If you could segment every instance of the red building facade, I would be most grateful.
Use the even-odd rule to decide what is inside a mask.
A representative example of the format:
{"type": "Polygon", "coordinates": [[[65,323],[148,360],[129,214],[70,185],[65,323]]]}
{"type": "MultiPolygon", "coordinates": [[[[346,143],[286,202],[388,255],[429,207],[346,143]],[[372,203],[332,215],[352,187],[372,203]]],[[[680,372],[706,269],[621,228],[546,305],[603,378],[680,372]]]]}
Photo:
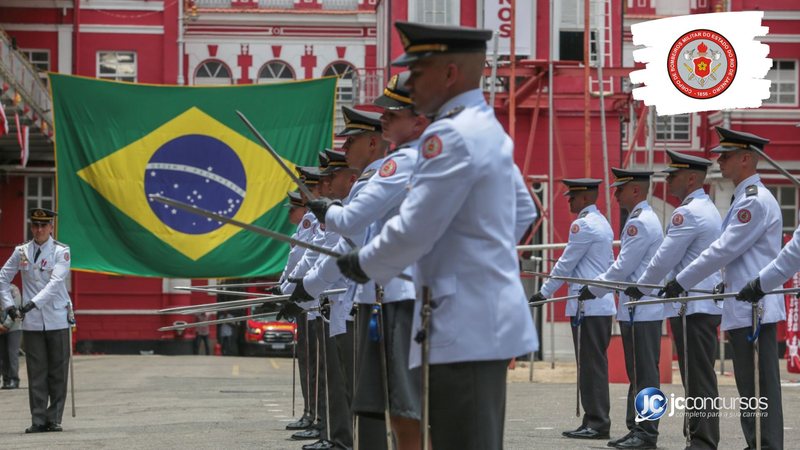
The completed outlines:
{"type": "MultiPolygon", "coordinates": [[[[531,243],[564,243],[571,219],[559,180],[568,177],[605,177],[606,166],[663,167],[665,147],[704,155],[717,143],[712,127],[724,124],[772,139],[767,151],[791,171],[800,170],[800,159],[793,150],[799,144],[798,57],[800,50],[800,8],[791,0],[590,0],[589,71],[584,69],[584,0],[516,2],[514,56],[510,54],[511,0],[82,0],[0,0],[0,28],[36,69],[151,84],[212,85],[266,83],[331,75],[340,76],[337,98],[343,104],[368,104],[381,90],[392,69],[388,63],[403,51],[391,24],[399,20],[494,28],[500,36],[494,87],[487,64],[486,91],[494,90],[494,104],[499,118],[515,139],[517,164],[521,167],[545,212],[531,243]],[[776,64],[768,76],[773,82],[773,95],[760,109],[657,117],[631,98],[627,74],[634,68],[630,27],[633,23],[673,15],[761,9],[771,33],[764,39],[776,64]]],[[[209,300],[178,293],[173,287],[188,284],[190,280],[170,280],[72,272],[70,288],[78,311],[84,311],[77,337],[87,352],[166,348],[165,343],[186,338],[154,331],[178,318],[154,315],[163,306],[209,300]]],[[[19,151],[13,131],[0,139],[0,258],[6,258],[15,245],[29,238],[25,218],[30,207],[54,207],[54,164],[48,130],[15,95],[14,82],[0,94],[8,112],[19,112],[31,126],[34,142],[27,167],[19,167],[19,151]]],[[[763,175],[784,209],[784,225],[787,232],[797,227],[798,190],[766,166],[763,175]]],[[[713,171],[707,186],[724,214],[733,187],[713,171]]],[[[664,183],[658,179],[653,190],[653,207],[668,218],[676,202],[664,194],[664,183]]],[[[615,231],[623,220],[618,209],[601,197],[599,208],[608,211],[615,231]]],[[[556,308],[556,320],[563,320],[563,309],[556,308]]],[[[558,257],[556,252],[543,255],[545,260],[558,257]]]]}

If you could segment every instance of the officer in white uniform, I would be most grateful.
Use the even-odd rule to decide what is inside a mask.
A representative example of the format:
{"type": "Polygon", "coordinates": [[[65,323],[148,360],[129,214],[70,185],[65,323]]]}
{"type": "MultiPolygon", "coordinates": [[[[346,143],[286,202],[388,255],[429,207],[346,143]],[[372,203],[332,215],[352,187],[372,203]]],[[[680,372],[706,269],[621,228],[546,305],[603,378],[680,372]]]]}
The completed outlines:
{"type": "Polygon", "coordinates": [[[34,239],[16,247],[11,256],[0,271],[0,293],[3,308],[14,318],[21,318],[26,352],[26,360],[32,425],[24,431],[30,433],[62,431],[61,422],[66,399],[70,348],[68,314],[71,303],[65,283],[70,271],[70,250],[66,245],[54,240],[51,236],[55,212],[37,207],[30,212],[31,229],[34,239]],[[10,295],[10,284],[18,272],[21,272],[23,291],[22,308],[17,309],[10,295]]]}
{"type": "MultiPolygon", "coordinates": [[[[305,312],[300,314],[296,319],[297,327],[296,352],[300,378],[301,391],[304,401],[303,416],[298,420],[285,425],[287,430],[299,430],[309,428],[313,422],[312,409],[309,401],[307,376],[308,362],[306,320],[305,312]]],[[[290,222],[298,225],[292,238],[306,242],[310,242],[310,221],[304,225],[303,221],[306,211],[305,201],[300,193],[296,191],[287,193],[288,201],[290,222]],[[299,219],[291,219],[296,214],[300,214],[299,219]]],[[[286,279],[299,261],[305,249],[298,246],[291,246],[286,265],[279,279],[279,284],[270,290],[271,294],[281,295],[280,286],[286,279]]]]}
{"type": "MultiPolygon", "coordinates": [[[[484,98],[480,83],[485,58],[486,42],[492,35],[491,31],[396,22],[405,53],[394,64],[410,66],[412,74],[407,85],[418,112],[436,116],[421,138],[420,158],[398,215],[387,221],[380,234],[359,251],[342,256],[338,261],[343,274],[363,284],[370,279],[384,285],[416,261],[414,276],[416,287],[430,287],[433,305],[430,334],[430,426],[433,448],[485,449],[502,448],[507,366],[511,358],[536,350],[539,345],[520,279],[515,245],[524,230],[533,221],[534,213],[522,218],[517,203],[518,189],[523,183],[513,160],[513,144],[484,98]]],[[[410,365],[420,366],[420,344],[412,341],[410,365]]],[[[420,330],[420,302],[416,302],[414,330],[420,330]]],[[[530,198],[527,211],[535,211],[530,198]]]]}
{"type": "MultiPolygon", "coordinates": [[[[566,315],[572,317],[572,330],[576,356],[580,363],[580,397],[584,412],[582,423],[577,429],[563,432],[564,437],[582,439],[608,439],[610,428],[610,411],[607,349],[610,341],[612,318],[616,311],[613,293],[608,293],[602,297],[581,303],[579,312],[578,300],[569,300],[566,307],[566,315]],[[577,345],[577,326],[579,322],[581,327],[581,344],[577,345]]],[[[613,262],[613,232],[608,221],[595,205],[601,179],[562,179],[568,190],[564,195],[569,197],[570,212],[579,214],[570,226],[568,243],[557,263],[551,271],[551,275],[592,279],[606,272],[613,262]]],[[[535,301],[552,297],[564,282],[550,278],[530,300],[535,301]]],[[[581,284],[570,283],[568,295],[578,294],[581,284]]]]}
{"type": "MultiPolygon", "coordinates": [[[[656,305],[628,308],[621,305],[628,301],[628,296],[620,292],[619,299],[620,305],[617,312],[625,356],[626,371],[630,382],[627,398],[626,423],[629,433],[624,437],[610,441],[609,446],[626,449],[639,448],[655,448],[658,436],[658,421],[636,422],[635,398],[641,388],[660,386],[659,365],[661,331],[663,316],[663,305],[656,305]]],[[[635,282],[641,277],[663,240],[663,233],[660,221],[646,200],[648,194],[652,172],[631,171],[611,168],[616,180],[611,186],[617,188],[614,194],[619,206],[630,214],[622,231],[620,253],[612,266],[596,279],[614,281],[635,282]]],[[[609,293],[608,289],[583,286],[580,298],[588,300],[609,293]]]]}
{"type": "MultiPolygon", "coordinates": [[[[778,255],[781,246],[782,226],[781,210],[775,198],[762,183],[756,171],[759,156],[753,149],[763,149],[768,140],[752,134],[716,127],[720,143],[712,152],[721,154],[718,161],[723,176],[733,181],[736,186],[731,207],[723,221],[721,236],[666,285],[665,296],[672,297],[683,293],[686,287],[694,286],[717,270],[722,270],[722,278],[726,292],[738,292],[778,255]]],[[[749,337],[758,331],[760,383],[760,395],[767,398],[767,407],[762,409],[761,426],[761,448],[783,448],[783,423],[776,323],[786,318],[783,295],[771,294],[755,303],[730,299],[724,300],[721,328],[728,331],[733,352],[734,374],[740,397],[753,397],[755,393],[754,383],[753,346],[749,337]],[[753,330],[753,308],[764,310],[753,330]]],[[[740,420],[747,444],[751,449],[756,447],[754,410],[747,410],[740,420]]]]}
{"type": "MultiPolygon", "coordinates": [[[[326,439],[304,446],[303,450],[316,450],[335,447],[350,448],[353,444],[352,416],[351,410],[353,353],[353,329],[350,315],[354,283],[340,275],[328,283],[320,284],[321,290],[308,293],[306,282],[318,279],[321,268],[326,265],[335,266],[335,262],[327,263],[331,259],[324,255],[320,255],[308,272],[297,283],[289,302],[307,301],[319,298],[322,292],[327,289],[348,288],[348,293],[327,296],[327,321],[319,317],[317,326],[322,333],[320,344],[325,346],[327,385],[331,428],[326,439]]],[[[340,199],[349,193],[357,175],[353,170],[349,169],[343,153],[325,149],[329,164],[321,172],[325,184],[330,187],[322,195],[330,195],[334,198],[340,199]]],[[[336,248],[339,243],[344,242],[342,235],[321,222],[320,229],[324,229],[325,238],[320,245],[327,248],[336,248]]]]}
{"type": "MultiPolygon", "coordinates": [[[[713,202],[703,189],[707,169],[713,163],[707,159],[667,150],[670,162],[664,172],[669,173],[666,180],[669,193],[683,202],[675,209],[667,226],[666,237],[644,273],[638,280],[638,284],[659,284],[675,275],[692,262],[720,236],[722,220],[713,202]]],[[[719,420],[718,411],[711,402],[719,396],[715,368],[715,357],[717,349],[717,329],[720,323],[722,311],[721,304],[712,300],[687,302],[683,308],[681,303],[664,304],[665,317],[669,317],[676,348],[686,397],[708,398],[707,408],[691,410],[702,414],[688,418],[691,440],[690,447],[694,449],[716,449],[719,441],[719,420]],[[688,349],[688,386],[686,382],[686,367],[684,351],[684,338],[688,349]],[[685,337],[680,314],[686,314],[686,335],[685,337]]],[[[718,272],[714,272],[694,286],[687,287],[713,291],[721,280],[718,272]]],[[[644,296],[643,292],[635,287],[629,287],[624,293],[636,300],[644,296]]]]}
{"type": "MultiPolygon", "coordinates": [[[[304,367],[303,358],[299,358],[300,370],[303,375],[307,373],[309,377],[305,380],[309,412],[309,417],[290,424],[286,430],[301,430],[291,435],[294,440],[319,439],[324,425],[325,397],[321,387],[324,379],[324,360],[316,357],[319,353],[316,320],[320,313],[308,310],[319,307],[319,302],[315,299],[304,303],[286,302],[278,315],[278,320],[283,317],[296,319],[298,324],[298,343],[303,342],[301,346],[303,353],[307,353],[304,367]],[[319,419],[315,424],[315,419],[319,419]]],[[[290,281],[307,272],[319,256],[317,252],[296,246],[292,248],[299,253],[296,264],[289,270],[288,265],[281,278],[281,293],[291,294],[296,284],[290,281]]],[[[312,213],[308,211],[303,217],[299,226],[304,241],[319,245],[324,242],[324,234],[312,213]]],[[[314,195],[320,195],[320,168],[312,166],[304,167],[297,166],[297,170],[301,180],[314,195]]],[[[320,158],[321,167],[327,165],[327,159],[320,158]]]]}

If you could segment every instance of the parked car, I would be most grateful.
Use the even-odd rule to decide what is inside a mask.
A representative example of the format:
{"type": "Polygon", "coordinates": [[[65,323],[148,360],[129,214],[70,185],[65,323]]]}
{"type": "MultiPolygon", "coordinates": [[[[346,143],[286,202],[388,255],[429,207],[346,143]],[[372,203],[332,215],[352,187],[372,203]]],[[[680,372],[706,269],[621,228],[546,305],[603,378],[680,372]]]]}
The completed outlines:
{"type": "Polygon", "coordinates": [[[263,355],[291,355],[296,341],[297,328],[295,323],[283,321],[248,319],[245,324],[241,348],[241,354],[246,356],[263,355]]]}

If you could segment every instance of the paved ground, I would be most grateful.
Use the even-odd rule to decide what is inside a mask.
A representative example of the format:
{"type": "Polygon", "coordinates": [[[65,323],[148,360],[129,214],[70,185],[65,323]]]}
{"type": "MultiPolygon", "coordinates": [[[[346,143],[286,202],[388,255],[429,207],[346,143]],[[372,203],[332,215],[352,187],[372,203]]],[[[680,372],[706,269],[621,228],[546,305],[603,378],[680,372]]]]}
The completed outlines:
{"type": "MultiPolygon", "coordinates": [[[[21,433],[29,424],[27,385],[23,377],[23,389],[15,391],[0,391],[0,448],[125,448],[148,449],[181,448],[240,448],[299,449],[300,444],[288,440],[289,434],[282,429],[292,418],[291,359],[184,356],[78,356],[75,361],[77,402],[77,417],[71,418],[69,404],[63,420],[65,432],[28,435],[21,433]]],[[[536,363],[534,384],[528,382],[528,368],[521,364],[511,376],[508,393],[506,449],[569,449],[604,448],[605,442],[574,442],[560,437],[560,430],[574,427],[574,367],[564,362],[551,371],[549,363],[536,363]]],[[[800,435],[800,417],[792,412],[800,410],[800,384],[793,380],[800,377],[784,374],[784,404],[787,448],[800,448],[796,438],[800,435]]],[[[660,448],[683,448],[680,418],[662,418],[660,448]]],[[[612,434],[622,434],[624,426],[622,422],[625,385],[612,385],[612,434]]],[[[744,448],[737,418],[721,419],[723,441],[720,448],[744,448]]],[[[723,396],[735,396],[735,389],[728,374],[721,382],[723,396]]],[[[661,387],[667,395],[683,393],[678,384],[661,387]]]]}

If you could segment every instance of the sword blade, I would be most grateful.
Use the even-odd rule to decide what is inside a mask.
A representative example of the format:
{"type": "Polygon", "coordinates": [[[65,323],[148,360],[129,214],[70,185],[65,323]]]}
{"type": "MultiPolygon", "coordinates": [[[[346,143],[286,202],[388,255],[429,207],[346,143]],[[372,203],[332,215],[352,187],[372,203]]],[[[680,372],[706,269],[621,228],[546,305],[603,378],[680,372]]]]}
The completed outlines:
{"type": "Polygon", "coordinates": [[[319,246],[281,234],[259,226],[242,222],[198,207],[156,194],[151,194],[150,198],[161,203],[204,217],[228,224],[277,240],[318,252],[318,253],[337,258],[342,255],[328,248],[319,246]]]}
{"type": "MultiPolygon", "coordinates": [[[[646,305],[670,303],[677,302],[681,303],[704,300],[714,300],[730,298],[737,296],[740,292],[733,292],[729,293],[723,293],[704,295],[692,296],[684,297],[664,298],[635,301],[629,301],[623,305],[633,307],[641,305],[646,305]]],[[[767,292],[763,295],[784,294],[791,294],[800,292],[800,288],[791,288],[787,289],[779,289],[767,292]]]]}
{"type": "Polygon", "coordinates": [[[247,283],[225,284],[217,284],[185,286],[178,287],[175,289],[184,289],[189,288],[198,290],[205,289],[225,289],[230,288],[253,287],[269,287],[281,284],[276,281],[271,281],[269,282],[255,282],[247,283]]]}
{"type": "Polygon", "coordinates": [[[283,159],[274,149],[242,112],[236,110],[235,112],[253,134],[276,161],[279,165],[298,187],[301,192],[310,200],[316,198],[305,185],[300,180],[292,169],[291,170],[283,159]]]}
{"type": "Polygon", "coordinates": [[[544,300],[533,302],[529,302],[529,306],[533,307],[536,306],[541,306],[550,303],[565,301],[576,299],[579,297],[579,293],[574,295],[566,296],[562,297],[558,297],[544,300]]]}
{"type": "Polygon", "coordinates": [[[222,294],[232,296],[243,297],[264,296],[264,293],[255,293],[239,291],[232,291],[220,289],[204,288],[198,289],[194,287],[185,286],[181,286],[174,289],[183,291],[192,292],[198,292],[210,294],[222,294]]]}
{"type": "MultiPolygon", "coordinates": [[[[636,287],[650,289],[661,289],[665,286],[654,284],[642,284],[634,282],[617,281],[609,280],[600,280],[579,278],[575,277],[557,276],[539,272],[524,271],[523,273],[530,274],[539,277],[550,278],[567,282],[599,287],[609,288],[616,291],[623,291],[628,287],[636,287]]],[[[712,291],[700,289],[690,289],[689,292],[694,292],[706,294],[712,294],[712,291]]]]}

